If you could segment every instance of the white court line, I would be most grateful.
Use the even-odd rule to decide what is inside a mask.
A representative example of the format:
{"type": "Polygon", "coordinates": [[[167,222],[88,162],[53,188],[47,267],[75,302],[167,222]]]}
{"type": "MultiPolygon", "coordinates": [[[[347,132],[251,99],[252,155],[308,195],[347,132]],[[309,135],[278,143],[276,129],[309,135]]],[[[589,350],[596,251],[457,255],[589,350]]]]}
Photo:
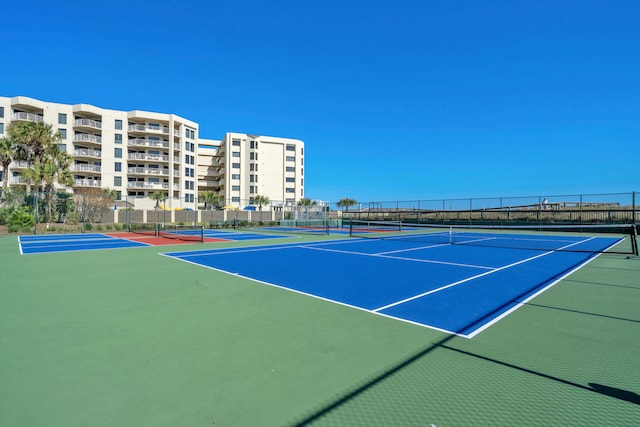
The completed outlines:
{"type": "Polygon", "coordinates": [[[481,266],[475,265],[447,262],[442,261],[428,260],[400,257],[391,256],[380,254],[373,254],[349,251],[321,248],[303,246],[299,246],[302,248],[321,251],[332,252],[363,256],[376,257],[399,260],[424,263],[437,264],[465,267],[490,270],[494,268],[494,267],[481,266]]]}
{"type": "MultiPolygon", "coordinates": [[[[271,244],[264,246],[252,246],[248,248],[229,248],[209,249],[205,249],[185,255],[179,255],[179,252],[171,252],[178,255],[182,258],[185,257],[193,257],[213,255],[222,255],[239,253],[276,250],[292,248],[301,248],[310,246],[314,246],[338,244],[362,242],[359,240],[335,240],[333,241],[301,243],[285,243],[278,245],[271,244]]],[[[247,242],[251,243],[254,241],[249,241],[247,242]]]]}
{"type": "Polygon", "coordinates": [[[371,311],[377,312],[429,295],[469,281],[495,273],[533,260],[556,252],[578,244],[586,242],[595,238],[596,237],[591,237],[591,238],[562,247],[556,250],[549,251],[523,260],[476,275],[426,292],[401,300],[373,310],[371,311]]]}

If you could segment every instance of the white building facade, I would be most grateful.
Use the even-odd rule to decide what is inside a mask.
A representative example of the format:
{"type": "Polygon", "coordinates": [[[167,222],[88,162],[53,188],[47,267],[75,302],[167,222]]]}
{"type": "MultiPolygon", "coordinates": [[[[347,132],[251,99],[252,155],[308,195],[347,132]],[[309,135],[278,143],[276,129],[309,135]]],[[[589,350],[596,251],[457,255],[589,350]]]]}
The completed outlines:
{"type": "MultiPolygon", "coordinates": [[[[228,134],[221,140],[199,138],[199,124],[176,115],[141,111],[124,111],[105,109],[85,104],[72,105],[46,102],[26,97],[9,97],[0,97],[0,138],[6,137],[7,126],[13,121],[37,121],[49,124],[61,135],[60,148],[72,156],[73,189],[102,188],[116,191],[119,200],[126,200],[131,207],[138,209],[152,209],[156,203],[149,197],[155,192],[162,192],[166,197],[164,207],[171,209],[198,209],[198,192],[213,191],[227,204],[240,208],[249,203],[253,196],[259,194],[276,201],[289,200],[293,203],[303,197],[303,141],[271,137],[255,137],[245,134],[228,134]]],[[[21,187],[27,185],[22,176],[27,167],[26,163],[16,160],[2,174],[8,174],[11,187],[21,187]]]]}

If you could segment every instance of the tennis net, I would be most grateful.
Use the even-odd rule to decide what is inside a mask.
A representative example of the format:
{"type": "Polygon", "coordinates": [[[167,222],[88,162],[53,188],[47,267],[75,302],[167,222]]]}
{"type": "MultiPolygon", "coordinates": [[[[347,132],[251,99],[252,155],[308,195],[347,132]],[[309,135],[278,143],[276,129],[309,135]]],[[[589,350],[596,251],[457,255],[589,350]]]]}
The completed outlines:
{"type": "Polygon", "coordinates": [[[256,224],[239,221],[234,223],[234,229],[245,229],[253,231],[269,233],[299,234],[328,235],[330,231],[330,221],[323,219],[309,219],[307,220],[281,220],[277,222],[268,222],[264,223],[260,222],[256,224]]]}
{"type": "Polygon", "coordinates": [[[204,243],[204,227],[200,225],[165,224],[159,224],[158,231],[158,236],[160,237],[184,241],[200,242],[204,243]]]}
{"type": "Polygon", "coordinates": [[[349,224],[349,237],[369,238],[422,243],[429,245],[459,245],[536,250],[541,251],[555,251],[629,254],[638,255],[637,231],[634,225],[625,224],[579,225],[494,225],[479,226],[408,223],[393,221],[367,221],[351,220],[349,224]]]}
{"type": "Polygon", "coordinates": [[[134,233],[149,236],[157,237],[158,233],[158,226],[161,224],[153,223],[129,222],[128,225],[128,231],[134,233]]]}

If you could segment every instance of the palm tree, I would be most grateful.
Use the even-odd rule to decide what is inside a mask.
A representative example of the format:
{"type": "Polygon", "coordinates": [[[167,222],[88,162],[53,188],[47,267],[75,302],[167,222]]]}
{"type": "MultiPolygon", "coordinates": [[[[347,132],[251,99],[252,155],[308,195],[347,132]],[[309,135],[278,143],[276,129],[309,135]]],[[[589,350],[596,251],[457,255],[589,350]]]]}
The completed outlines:
{"type": "Polygon", "coordinates": [[[9,176],[9,166],[13,159],[14,155],[15,147],[10,138],[0,138],[0,164],[3,170],[3,186],[2,199],[6,199],[6,194],[8,190],[9,176]]]}
{"type": "Polygon", "coordinates": [[[165,200],[166,196],[164,193],[165,192],[161,192],[155,191],[157,192],[151,193],[150,198],[155,201],[156,201],[155,210],[158,210],[160,202],[165,200]]]}
{"type": "Polygon", "coordinates": [[[317,201],[309,199],[310,198],[303,198],[298,201],[298,206],[302,206],[307,207],[317,206],[317,201]]]}
{"type": "Polygon", "coordinates": [[[337,206],[340,207],[344,207],[346,211],[351,206],[353,206],[357,204],[357,201],[353,199],[349,198],[343,198],[337,202],[337,206]]]}
{"type": "Polygon", "coordinates": [[[253,197],[253,200],[254,204],[258,204],[260,212],[261,210],[262,212],[262,206],[265,205],[269,204],[270,201],[268,197],[267,196],[257,195],[253,197]]]}
{"type": "Polygon", "coordinates": [[[69,154],[63,151],[56,145],[51,145],[47,147],[42,159],[42,163],[38,166],[41,170],[40,174],[41,178],[42,189],[45,193],[46,203],[46,222],[51,222],[51,202],[56,183],[70,188],[73,184],[73,175],[70,169],[71,164],[73,160],[69,154]]]}
{"type": "MultiPolygon", "coordinates": [[[[14,144],[19,158],[26,161],[29,168],[33,165],[38,168],[42,158],[49,146],[56,145],[61,138],[59,134],[53,131],[52,125],[46,124],[42,122],[27,122],[13,121],[7,128],[7,133],[14,144]]],[[[27,193],[29,193],[31,188],[29,179],[27,182],[27,193]]],[[[25,177],[28,179],[28,173],[25,177]]]]}
{"type": "Polygon", "coordinates": [[[205,210],[211,210],[212,207],[218,207],[221,201],[221,196],[217,195],[214,191],[206,191],[199,193],[199,200],[204,203],[205,210]]]}

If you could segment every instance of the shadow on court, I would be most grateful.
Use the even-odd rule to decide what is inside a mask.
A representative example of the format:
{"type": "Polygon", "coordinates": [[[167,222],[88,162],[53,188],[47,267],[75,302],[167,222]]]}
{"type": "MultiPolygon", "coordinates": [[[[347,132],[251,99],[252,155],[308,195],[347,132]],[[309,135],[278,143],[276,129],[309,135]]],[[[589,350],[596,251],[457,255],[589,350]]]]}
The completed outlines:
{"type": "MultiPolygon", "coordinates": [[[[444,350],[478,360],[514,370],[582,390],[640,405],[640,395],[634,392],[596,383],[582,384],[512,363],[458,348],[452,345],[455,340],[464,339],[454,335],[450,335],[421,350],[351,391],[338,398],[305,418],[294,423],[295,427],[309,426],[335,411],[340,409],[347,404],[382,383],[386,380],[424,359],[436,350],[444,350]]],[[[532,292],[536,288],[531,288],[501,306],[492,312],[473,322],[461,329],[471,328],[496,312],[513,303],[521,300],[532,292]]],[[[636,323],[640,321],[579,311],[528,303],[527,305],[566,311],[572,313],[589,315],[608,318],[636,323]]],[[[566,270],[550,280],[551,283],[566,273],[566,270]]]]}

